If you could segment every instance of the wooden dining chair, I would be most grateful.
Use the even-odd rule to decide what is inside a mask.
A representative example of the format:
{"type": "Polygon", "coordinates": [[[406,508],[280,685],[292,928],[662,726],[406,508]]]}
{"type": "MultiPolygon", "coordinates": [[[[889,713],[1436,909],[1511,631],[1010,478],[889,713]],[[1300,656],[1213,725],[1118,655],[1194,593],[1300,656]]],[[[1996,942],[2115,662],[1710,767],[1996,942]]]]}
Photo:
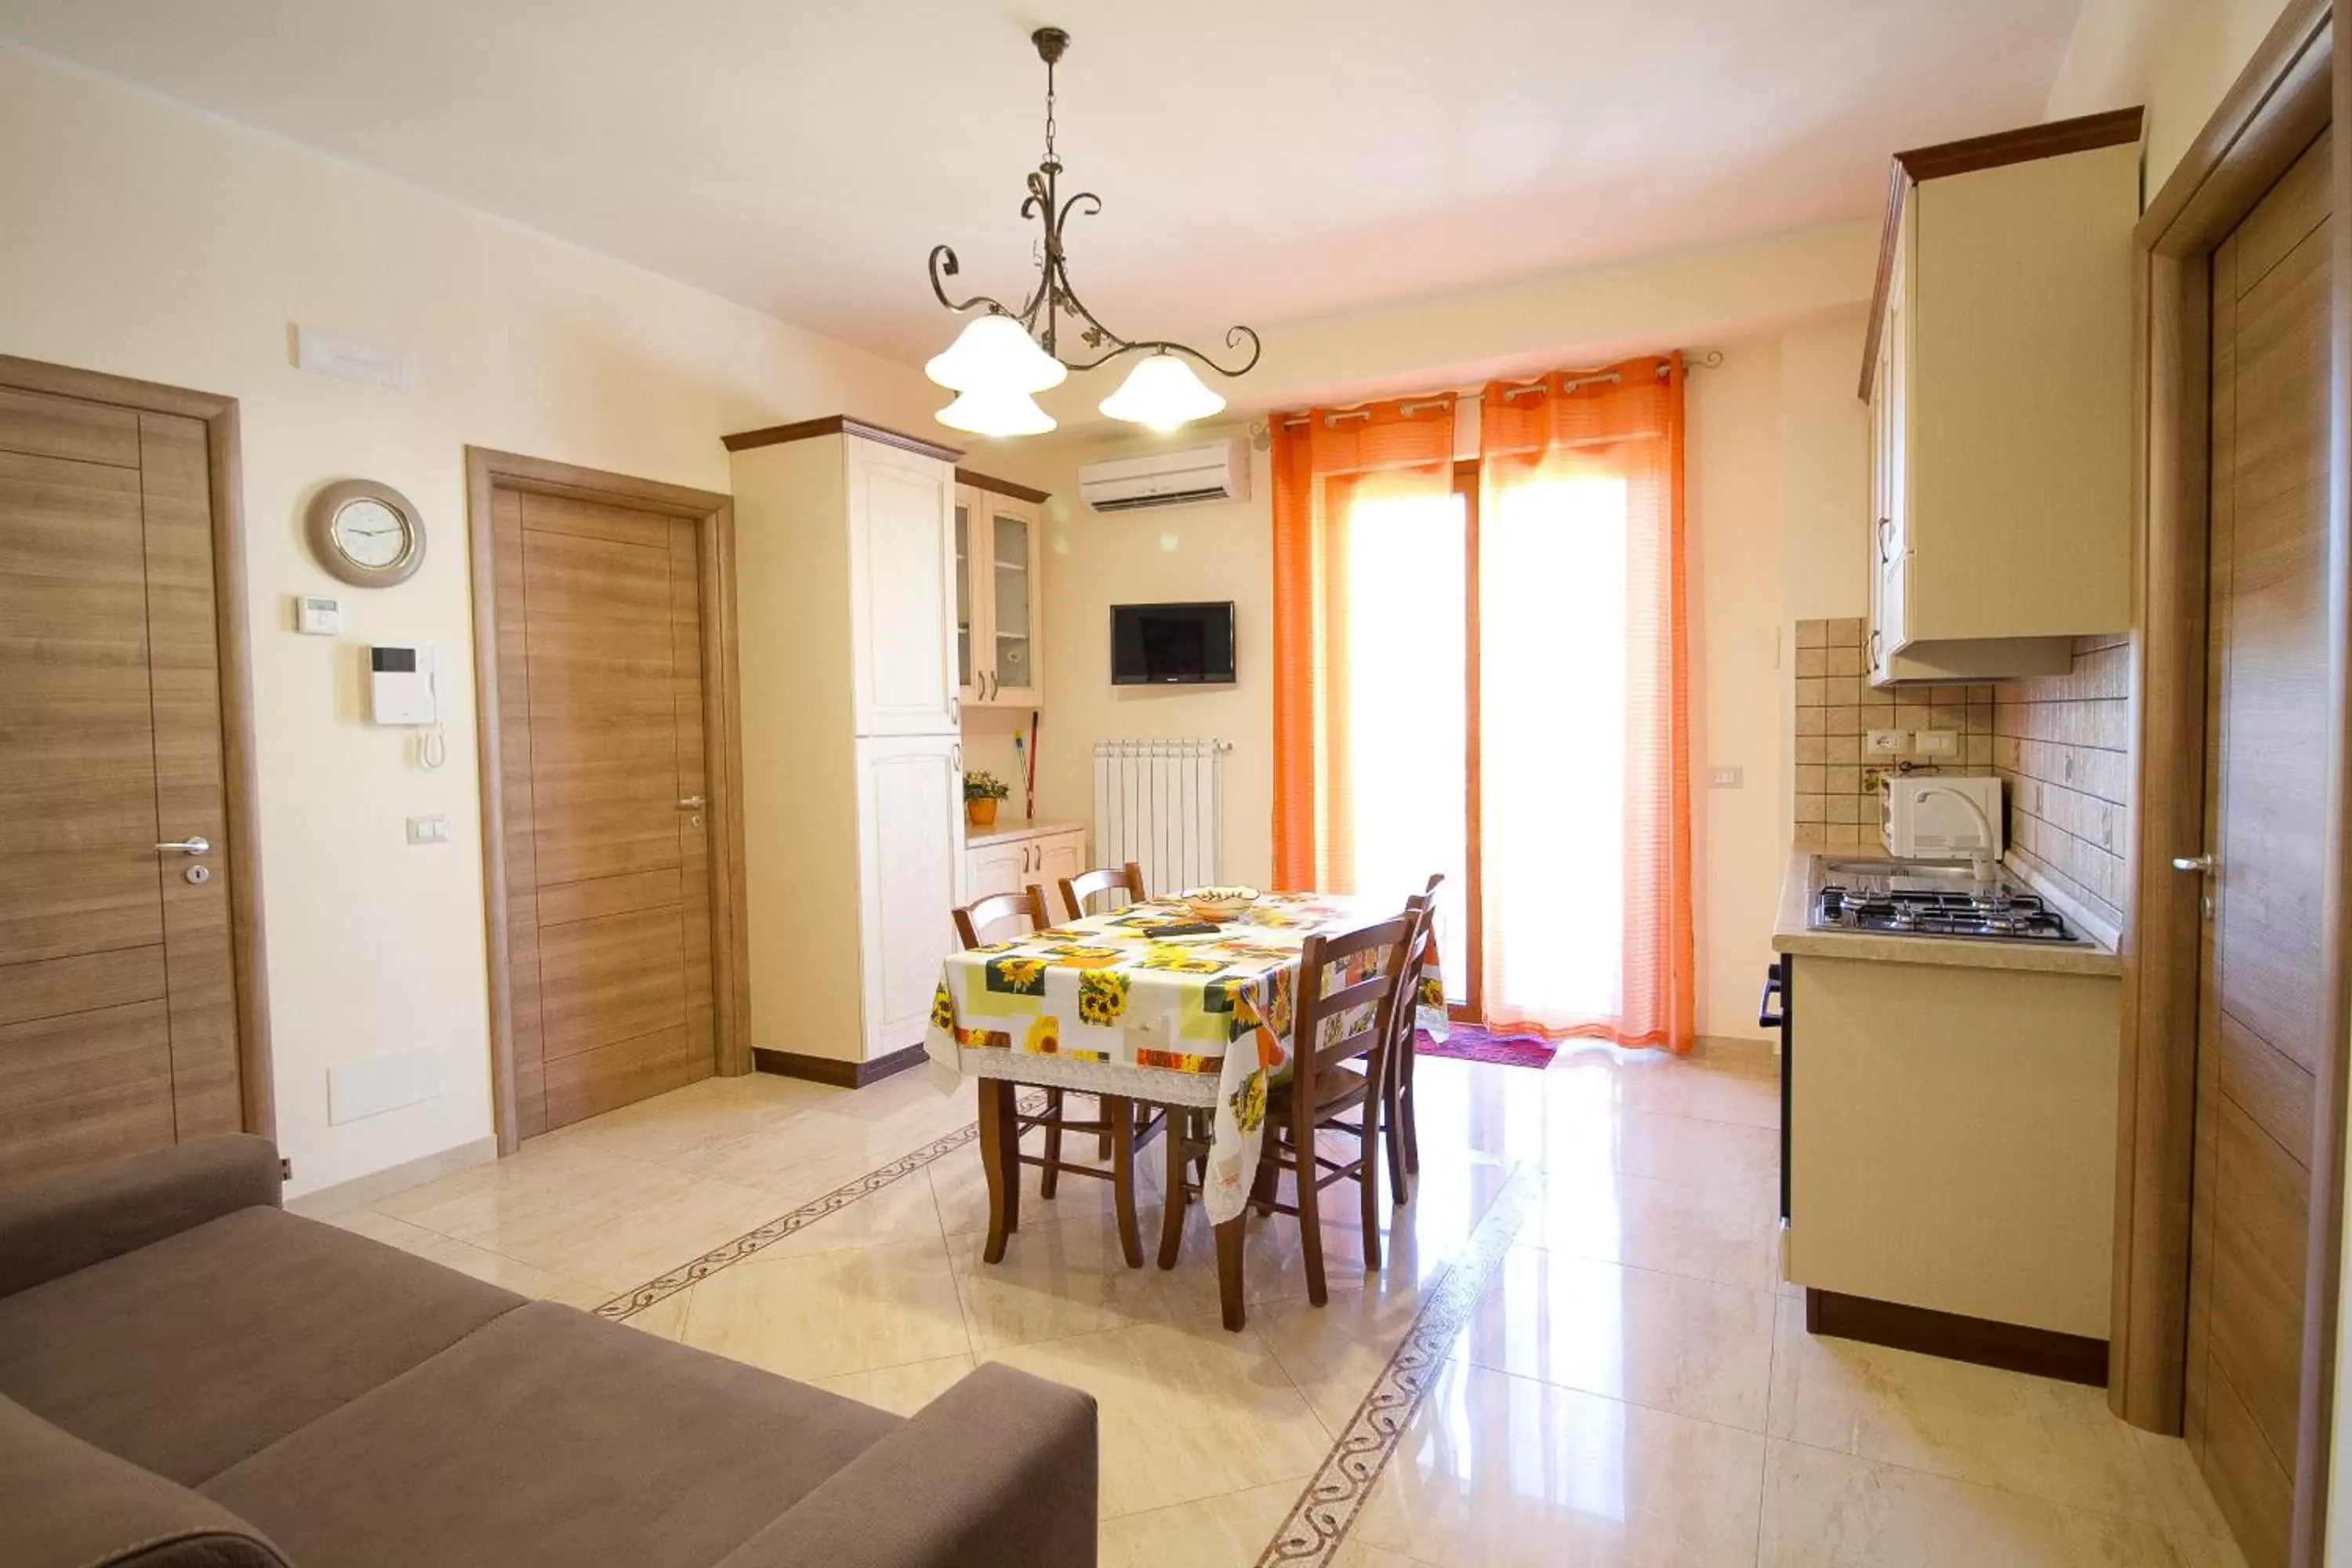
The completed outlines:
{"type": "MultiPolygon", "coordinates": [[[[1142,1259],[1134,1207],[1133,1152],[1157,1131],[1157,1121],[1148,1116],[1139,1120],[1132,1101],[1102,1096],[1097,1119],[1075,1119],[1068,1115],[1063,1089],[1045,1085],[1043,1110],[1034,1114],[1015,1110],[1005,1178],[1008,1187],[1017,1190],[1019,1167],[1026,1164],[1040,1169],[1039,1196],[1050,1200],[1056,1196],[1059,1176],[1065,1173],[1108,1180],[1113,1183],[1121,1244],[1130,1267],[1140,1267],[1142,1259]],[[1062,1159],[1064,1132],[1096,1135],[1109,1169],[1067,1163],[1062,1159]],[[1042,1128],[1045,1133],[1042,1155],[1030,1155],[1022,1150],[1021,1142],[1030,1131],[1042,1128]],[[1116,1137],[1123,1121],[1130,1141],[1123,1143],[1116,1137]]],[[[1025,918],[1030,931],[1046,930],[1052,925],[1042,887],[1033,883],[1019,892],[987,896],[951,912],[959,937],[966,950],[977,948],[1005,921],[1025,918]]]]}
{"type": "Polygon", "coordinates": [[[1084,919],[1087,913],[1087,901],[1098,894],[1115,890],[1124,890],[1130,903],[1140,902],[1148,896],[1139,865],[1130,860],[1121,868],[1090,869],[1076,877],[1061,879],[1058,885],[1068,920],[1084,919]]]}
{"type": "MultiPolygon", "coordinates": [[[[1367,1271],[1381,1267],[1377,1202],[1383,1085],[1402,972],[1417,921],[1409,912],[1337,934],[1310,936],[1302,947],[1295,1013],[1291,1075],[1269,1092],[1257,1184],[1250,1205],[1261,1214],[1287,1214],[1298,1219],[1310,1303],[1320,1307],[1328,1301],[1319,1210],[1321,1190],[1347,1179],[1359,1183],[1364,1263],[1367,1271]],[[1323,1154],[1318,1144],[1318,1131],[1351,1135],[1357,1140],[1355,1156],[1340,1161],[1323,1154]],[[1325,977],[1332,965],[1369,966],[1364,976],[1325,990],[1325,977]],[[1278,1173],[1286,1164],[1292,1175],[1296,1202],[1283,1203],[1277,1195],[1278,1173]],[[1323,1038],[1326,1020],[1333,1021],[1333,1038],[1323,1038]]],[[[1171,1188],[1181,1185],[1182,1163],[1171,1153],[1171,1188]]],[[[1226,1301],[1227,1323],[1238,1321],[1241,1303],[1226,1301]]],[[[1220,1250],[1238,1245],[1238,1226],[1230,1238],[1221,1233],[1220,1250]]],[[[1163,1236],[1162,1266],[1169,1258],[1163,1236]]]]}
{"type": "Polygon", "coordinates": [[[1431,874],[1423,893],[1409,898],[1406,908],[1419,921],[1401,979],[1401,997],[1397,1007],[1385,1096],[1386,1141],[1392,1195],[1397,1204],[1408,1203],[1419,1165],[1417,1132],[1413,1089],[1420,987],[1435,953],[1435,897],[1444,875],[1431,874]]]}

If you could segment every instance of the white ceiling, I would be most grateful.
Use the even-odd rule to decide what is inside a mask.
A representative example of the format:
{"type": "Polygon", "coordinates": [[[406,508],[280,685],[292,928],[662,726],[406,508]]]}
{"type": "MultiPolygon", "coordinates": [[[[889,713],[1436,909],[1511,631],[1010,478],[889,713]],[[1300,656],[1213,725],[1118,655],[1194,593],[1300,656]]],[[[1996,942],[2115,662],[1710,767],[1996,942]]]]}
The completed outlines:
{"type": "Polygon", "coordinates": [[[1073,281],[1112,328],[1139,338],[1310,317],[1593,262],[1866,216],[1879,205],[1891,151],[2037,120],[2080,0],[0,0],[0,37],[268,130],[911,363],[950,336],[922,270],[930,245],[953,243],[972,287],[1011,298],[1024,290],[1034,230],[1015,211],[1041,145],[1043,74],[1026,34],[1049,22],[1075,36],[1059,80],[1065,189],[1099,190],[1104,212],[1073,220],[1073,281]]]}

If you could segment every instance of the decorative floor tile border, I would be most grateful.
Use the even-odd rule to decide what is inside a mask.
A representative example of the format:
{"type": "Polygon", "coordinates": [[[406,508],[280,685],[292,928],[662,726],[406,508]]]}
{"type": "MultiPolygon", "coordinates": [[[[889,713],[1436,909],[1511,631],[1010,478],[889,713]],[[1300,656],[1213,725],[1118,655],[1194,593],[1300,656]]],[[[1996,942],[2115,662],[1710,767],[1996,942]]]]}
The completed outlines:
{"type": "Polygon", "coordinates": [[[1328,1565],[1335,1559],[1421,1400],[1507,1252],[1523,1221],[1541,1193],[1540,1178],[1523,1165],[1497,1194],[1436,1287],[1430,1292],[1402,1339],[1256,1563],[1260,1568],[1296,1564],[1328,1565]]]}
{"type": "MultiPolygon", "coordinates": [[[[609,1300],[593,1310],[596,1317],[623,1321],[715,1274],[757,1254],[813,1224],[887,1187],[977,1140],[978,1123],[968,1123],[803,1204],[743,1235],[724,1243],[684,1265],[609,1300]]],[[[1043,1110],[1041,1097],[1022,1108],[1028,1114],[1043,1110]]]]}

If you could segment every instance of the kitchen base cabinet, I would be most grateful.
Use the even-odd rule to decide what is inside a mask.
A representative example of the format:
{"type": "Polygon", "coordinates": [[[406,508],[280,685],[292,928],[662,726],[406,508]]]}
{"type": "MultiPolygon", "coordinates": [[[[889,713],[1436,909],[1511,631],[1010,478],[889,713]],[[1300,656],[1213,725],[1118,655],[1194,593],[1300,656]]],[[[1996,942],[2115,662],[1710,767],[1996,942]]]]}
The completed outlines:
{"type": "MultiPolygon", "coordinates": [[[[1842,958],[1807,952],[1787,974],[1785,1275],[1810,1291],[2103,1342],[2109,1336],[2120,983],[2113,976],[1842,958]]],[[[1869,1317],[1847,1309],[1850,1326],[1869,1317]]]]}
{"type": "Polygon", "coordinates": [[[1077,876],[1086,869],[1087,837],[1085,828],[1077,824],[1045,821],[1012,821],[986,829],[972,829],[968,833],[967,870],[968,901],[1034,885],[1043,889],[1049,916],[1057,921],[1066,916],[1058,889],[1058,880],[1077,876]]]}

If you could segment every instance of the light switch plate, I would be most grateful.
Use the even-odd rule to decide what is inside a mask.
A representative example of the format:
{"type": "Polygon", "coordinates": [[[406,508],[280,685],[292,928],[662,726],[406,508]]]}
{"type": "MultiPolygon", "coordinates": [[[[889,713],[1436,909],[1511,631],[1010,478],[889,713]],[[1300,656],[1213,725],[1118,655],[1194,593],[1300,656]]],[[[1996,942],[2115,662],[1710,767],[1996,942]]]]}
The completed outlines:
{"type": "Polygon", "coordinates": [[[1906,732],[1897,730],[1871,730],[1866,731],[1864,750],[1866,754],[1886,756],[1899,755],[1903,749],[1906,732]]]}
{"type": "Polygon", "coordinates": [[[418,816],[406,818],[407,842],[412,845],[447,843],[449,839],[448,819],[443,815],[418,816]]]}
{"type": "Polygon", "coordinates": [[[1914,732],[1913,746],[1916,754],[1925,757],[1954,757],[1959,754],[1959,734],[1956,731],[1941,730],[1929,730],[1914,732]]]}
{"type": "Polygon", "coordinates": [[[1744,786],[1744,769],[1739,766],[1712,768],[1710,775],[1710,787],[1720,789],[1738,789],[1744,786]]]}

